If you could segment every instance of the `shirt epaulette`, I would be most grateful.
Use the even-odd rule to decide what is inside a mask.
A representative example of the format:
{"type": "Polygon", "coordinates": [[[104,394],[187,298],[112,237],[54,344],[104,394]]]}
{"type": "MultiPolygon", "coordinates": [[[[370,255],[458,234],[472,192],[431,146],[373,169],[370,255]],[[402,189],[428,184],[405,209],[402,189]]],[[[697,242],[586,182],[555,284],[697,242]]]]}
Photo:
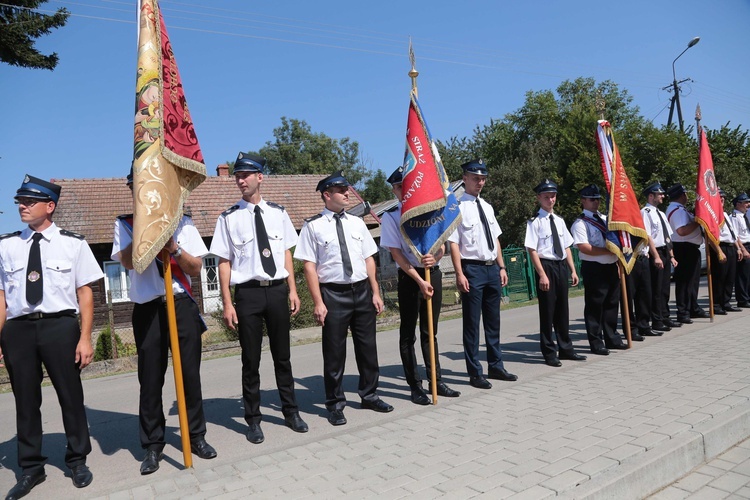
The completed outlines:
{"type": "Polygon", "coordinates": [[[267,200],[266,204],[271,207],[278,209],[282,211],[285,211],[285,207],[279,204],[272,202],[268,202],[267,200]]]}
{"type": "Polygon", "coordinates": [[[183,211],[183,216],[189,218],[187,219],[192,219],[192,212],[190,211],[183,211]]]}
{"type": "Polygon", "coordinates": [[[0,235],[0,240],[5,239],[10,237],[19,236],[21,233],[21,231],[14,231],[16,232],[8,233],[0,235]]]}
{"type": "Polygon", "coordinates": [[[322,214],[319,213],[304,220],[308,223],[311,222],[317,219],[322,217],[322,214]]]}
{"type": "Polygon", "coordinates": [[[133,218],[133,214],[125,214],[117,216],[117,219],[124,220],[131,219],[133,218]]]}
{"type": "Polygon", "coordinates": [[[585,213],[580,213],[582,214],[579,214],[578,218],[580,219],[584,219],[585,217],[585,213]]]}
{"type": "Polygon", "coordinates": [[[534,213],[528,220],[531,221],[535,220],[539,215],[539,212],[534,213]]]}
{"type": "Polygon", "coordinates": [[[652,210],[648,207],[644,207],[646,211],[647,212],[651,213],[649,212],[652,210]]]}
{"type": "Polygon", "coordinates": [[[62,229],[60,231],[61,236],[62,235],[72,237],[77,239],[84,240],[85,238],[83,235],[70,231],[62,229]]]}
{"type": "Polygon", "coordinates": [[[227,216],[228,215],[239,209],[239,205],[237,204],[224,211],[221,215],[223,216],[227,216]]]}
{"type": "Polygon", "coordinates": [[[385,211],[388,212],[393,212],[397,210],[398,210],[399,207],[397,203],[396,205],[391,208],[385,211]]]}

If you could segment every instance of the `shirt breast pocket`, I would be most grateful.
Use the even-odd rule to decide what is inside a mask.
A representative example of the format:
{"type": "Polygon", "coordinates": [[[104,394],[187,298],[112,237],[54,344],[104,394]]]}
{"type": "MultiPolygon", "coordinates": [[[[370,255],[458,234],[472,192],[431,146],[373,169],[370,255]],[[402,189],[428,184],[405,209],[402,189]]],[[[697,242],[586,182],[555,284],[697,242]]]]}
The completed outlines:
{"type": "Polygon", "coordinates": [[[252,249],[251,245],[255,245],[254,236],[251,232],[247,231],[243,234],[235,230],[230,230],[229,234],[232,247],[235,256],[239,259],[247,258],[252,249]]]}
{"type": "Polygon", "coordinates": [[[72,267],[72,262],[67,260],[50,259],[46,262],[45,279],[49,279],[51,283],[57,287],[65,288],[66,289],[71,287],[73,278],[72,267]]]}
{"type": "Polygon", "coordinates": [[[24,278],[23,273],[24,263],[19,261],[20,262],[8,262],[3,265],[3,272],[5,280],[5,293],[7,294],[11,293],[17,289],[24,278]]]}
{"type": "Polygon", "coordinates": [[[362,255],[363,251],[364,239],[364,235],[357,233],[353,233],[352,236],[353,244],[353,248],[349,249],[352,255],[362,255]]]}
{"type": "Polygon", "coordinates": [[[460,224],[460,233],[462,237],[466,243],[471,244],[475,243],[476,239],[476,232],[478,228],[478,224],[475,222],[463,220],[460,224]]]}
{"type": "Polygon", "coordinates": [[[271,248],[270,249],[274,255],[278,257],[282,257],[282,262],[285,251],[283,233],[273,230],[268,232],[269,244],[271,248]]]}

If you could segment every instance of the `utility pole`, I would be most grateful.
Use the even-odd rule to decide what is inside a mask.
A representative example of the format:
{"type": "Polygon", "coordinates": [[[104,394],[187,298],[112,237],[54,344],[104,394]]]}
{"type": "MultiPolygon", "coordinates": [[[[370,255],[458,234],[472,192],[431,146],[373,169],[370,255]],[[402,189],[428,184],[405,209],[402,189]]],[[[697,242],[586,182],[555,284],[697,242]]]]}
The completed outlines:
{"type": "Polygon", "coordinates": [[[673,95],[671,99],[670,110],[668,121],[668,126],[671,126],[675,107],[677,108],[680,132],[684,132],[684,123],[682,115],[679,96],[680,94],[680,84],[692,79],[686,78],[678,82],[676,78],[675,63],[686,51],[695,45],[700,41],[700,37],[694,37],[687,45],[687,47],[674,59],[672,64],[673,74],[673,80],[672,84],[665,87],[662,89],[665,90],[672,89],[673,95]]]}

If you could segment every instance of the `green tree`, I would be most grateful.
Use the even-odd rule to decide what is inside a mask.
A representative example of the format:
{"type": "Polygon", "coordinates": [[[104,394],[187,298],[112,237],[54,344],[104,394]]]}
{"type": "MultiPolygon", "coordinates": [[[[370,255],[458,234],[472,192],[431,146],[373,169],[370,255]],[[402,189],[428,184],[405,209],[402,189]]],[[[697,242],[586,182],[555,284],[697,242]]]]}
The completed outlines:
{"type": "Polygon", "coordinates": [[[59,8],[53,16],[33,11],[48,0],[6,0],[0,7],[0,61],[15,66],[52,70],[56,67],[59,59],[57,53],[46,55],[41,54],[35,47],[36,39],[51,32],[51,30],[64,26],[70,14],[65,8],[59,8]]]}
{"type": "Polygon", "coordinates": [[[340,139],[334,139],[323,133],[312,131],[310,126],[304,120],[292,119],[281,117],[282,125],[273,130],[274,141],[269,141],[259,150],[259,154],[268,160],[266,167],[269,174],[283,175],[302,174],[328,174],[341,169],[351,184],[355,185],[364,179],[366,170],[358,160],[359,152],[359,144],[347,137],[340,139]]]}
{"type": "Polygon", "coordinates": [[[373,204],[393,198],[392,190],[389,184],[388,185],[386,174],[381,170],[379,169],[365,181],[365,187],[360,194],[364,200],[373,204]]]}
{"type": "Polygon", "coordinates": [[[728,123],[717,130],[707,130],[707,138],[712,155],[717,181],[727,194],[730,201],[739,192],[747,191],[750,187],[750,138],[747,130],[741,130],[740,126],[731,129],[728,123]]]}

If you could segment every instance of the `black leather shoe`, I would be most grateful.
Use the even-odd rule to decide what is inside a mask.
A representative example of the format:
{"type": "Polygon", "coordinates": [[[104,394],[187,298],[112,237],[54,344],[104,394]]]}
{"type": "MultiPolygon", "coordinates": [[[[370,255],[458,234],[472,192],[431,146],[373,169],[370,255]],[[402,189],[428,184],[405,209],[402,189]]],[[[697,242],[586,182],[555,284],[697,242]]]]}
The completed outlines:
{"type": "Polygon", "coordinates": [[[661,336],[663,335],[663,331],[659,331],[652,328],[652,330],[644,331],[641,333],[645,336],[661,336]]]}
{"type": "Polygon", "coordinates": [[[8,493],[5,500],[13,500],[21,498],[29,494],[32,489],[37,485],[45,481],[46,475],[43,469],[33,474],[23,474],[17,483],[8,493]]]}
{"type": "Polygon", "coordinates": [[[290,428],[294,431],[300,433],[306,433],[309,429],[307,424],[303,420],[297,411],[289,415],[285,415],[285,418],[284,418],[286,426],[290,428]]]}
{"type": "Polygon", "coordinates": [[[91,483],[93,479],[93,475],[89,469],[85,464],[74,466],[71,470],[72,482],[76,488],[83,488],[87,486],[91,483]]]}
{"type": "MultiPolygon", "coordinates": [[[[458,391],[454,390],[441,381],[437,381],[437,392],[438,396],[445,397],[451,397],[449,398],[459,397],[461,393],[458,391]]],[[[432,390],[430,387],[430,393],[432,390]]]]}
{"type": "Polygon", "coordinates": [[[628,348],[628,346],[627,345],[623,343],[624,344],[617,344],[606,346],[608,350],[627,350],[628,348]]]}
{"type": "Polygon", "coordinates": [[[346,425],[347,421],[344,415],[343,410],[336,409],[330,411],[328,416],[328,420],[331,425],[335,426],[346,425]]]}
{"type": "MultiPolygon", "coordinates": [[[[663,323],[653,323],[651,329],[653,331],[662,332],[666,332],[671,331],[672,327],[663,323]]],[[[643,331],[643,335],[649,336],[649,334],[644,332],[643,331]]],[[[661,336],[661,333],[657,334],[661,336]]]]}
{"type": "Polygon", "coordinates": [[[500,380],[505,381],[517,381],[518,379],[517,375],[509,373],[503,368],[501,369],[492,369],[488,370],[488,378],[500,380]]]}
{"type": "Polygon", "coordinates": [[[702,309],[697,311],[690,313],[690,318],[706,319],[710,317],[709,313],[702,309]]]}
{"type": "Polygon", "coordinates": [[[470,377],[470,385],[476,388],[481,389],[491,389],[492,385],[485,377],[481,376],[470,377]]]}
{"type": "Polygon", "coordinates": [[[387,413],[393,411],[393,407],[382,400],[378,398],[374,400],[362,400],[361,403],[362,408],[366,409],[370,409],[377,412],[382,413],[387,413]]]}
{"type": "Polygon", "coordinates": [[[679,320],[677,321],[672,321],[671,319],[667,319],[663,321],[665,325],[671,328],[678,328],[682,326],[681,322],[679,320]]]}
{"type": "Polygon", "coordinates": [[[714,315],[727,315],[727,311],[723,310],[725,309],[714,308],[714,315]]]}
{"type": "Polygon", "coordinates": [[[739,308],[744,308],[742,309],[750,308],[750,302],[739,302],[738,305],[739,308]]]}
{"type": "Polygon", "coordinates": [[[215,449],[210,445],[206,442],[205,438],[201,437],[191,441],[191,447],[192,453],[196,454],[199,458],[206,459],[212,459],[216,457],[217,453],[215,449]]]}
{"type": "Polygon", "coordinates": [[[414,404],[421,405],[429,405],[431,402],[427,395],[424,391],[422,387],[417,386],[411,388],[411,400],[414,404]]]}
{"type": "Polygon", "coordinates": [[[678,317],[677,320],[679,323],[686,324],[693,324],[693,320],[688,317],[681,317],[683,318],[678,317]]]}
{"type": "Polygon", "coordinates": [[[560,353],[559,356],[560,359],[578,361],[583,361],[587,359],[587,357],[583,355],[578,354],[574,352],[569,352],[571,353],[560,353]]]}
{"type": "Polygon", "coordinates": [[[155,450],[147,450],[146,455],[141,464],[140,471],[141,475],[147,475],[156,472],[159,468],[159,461],[163,458],[163,453],[159,452],[155,450]]]}
{"type": "Polygon", "coordinates": [[[550,359],[545,359],[545,363],[550,366],[555,367],[560,367],[563,365],[562,364],[558,358],[548,358],[550,359]]]}
{"type": "Polygon", "coordinates": [[[591,348],[591,352],[596,355],[600,355],[605,356],[609,355],[609,351],[607,348],[603,347],[597,347],[595,348],[591,348]]]}
{"type": "Polygon", "coordinates": [[[264,442],[264,435],[261,429],[260,424],[249,424],[248,430],[246,434],[246,437],[248,441],[254,444],[259,444],[264,442]]]}
{"type": "Polygon", "coordinates": [[[633,341],[637,341],[639,342],[644,341],[644,336],[639,333],[633,333],[635,334],[631,334],[631,340],[633,341]]]}
{"type": "Polygon", "coordinates": [[[742,310],[741,308],[730,305],[726,305],[723,309],[728,312],[741,312],[742,310]]]}

